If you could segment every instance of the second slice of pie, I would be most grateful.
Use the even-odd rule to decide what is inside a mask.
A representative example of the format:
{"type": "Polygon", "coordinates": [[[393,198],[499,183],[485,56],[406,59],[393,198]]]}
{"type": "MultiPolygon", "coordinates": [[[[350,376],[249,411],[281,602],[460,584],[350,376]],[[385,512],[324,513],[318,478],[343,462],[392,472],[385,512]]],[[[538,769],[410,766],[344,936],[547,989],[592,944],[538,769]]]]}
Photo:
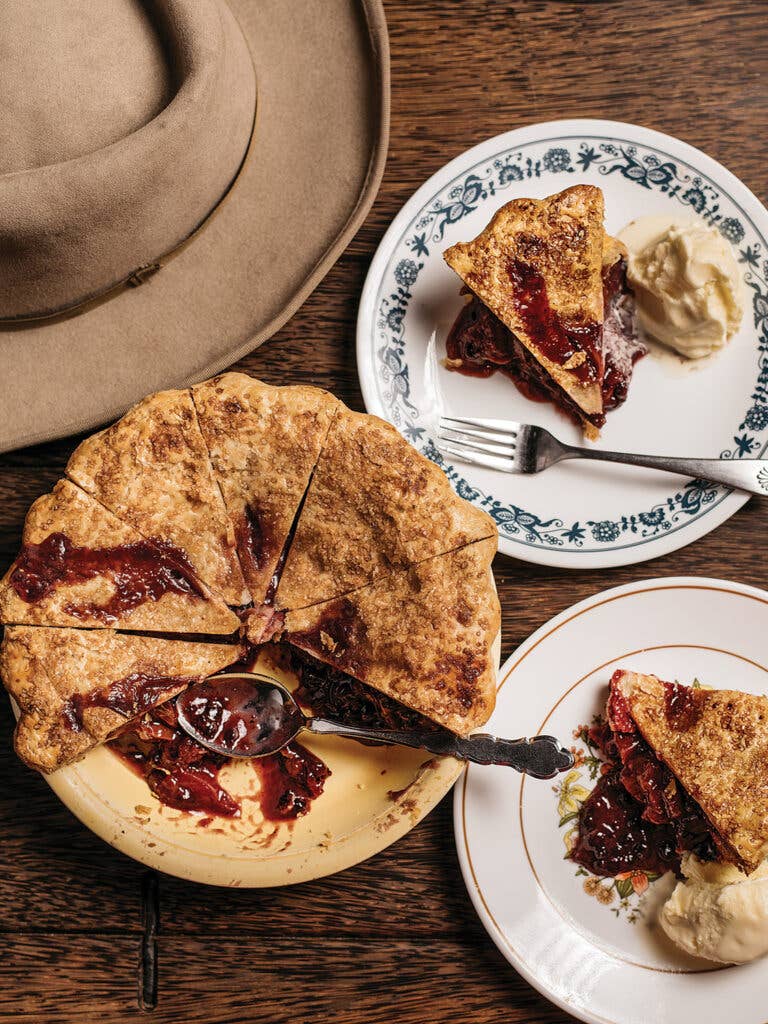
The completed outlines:
{"type": "Polygon", "coordinates": [[[571,856],[597,874],[617,874],[616,868],[662,871],[669,867],[678,869],[682,852],[693,852],[702,859],[731,862],[750,874],[768,854],[768,698],[733,690],[710,690],[661,681],[654,676],[618,670],[612,678],[607,708],[607,722],[596,737],[610,768],[581,809],[579,824],[579,841],[571,856]]]}
{"type": "Polygon", "coordinates": [[[334,599],[387,574],[481,539],[498,536],[491,516],[457,496],[443,472],[409,444],[394,427],[372,415],[357,414],[343,407],[334,419],[308,491],[275,598],[277,609],[295,609],[334,599]]]}
{"type": "Polygon", "coordinates": [[[134,719],[192,684],[236,662],[241,648],[234,644],[211,644],[118,634],[110,630],[94,631],[23,626],[6,628],[0,651],[0,676],[22,712],[14,734],[17,753],[29,766],[49,773],[79,758],[134,719]]]}
{"type": "Polygon", "coordinates": [[[278,638],[368,685],[456,733],[466,733],[488,720],[495,702],[495,666],[491,648],[500,625],[500,609],[489,570],[496,548],[496,538],[484,540],[427,560],[332,601],[287,613],[278,638]]]}
{"type": "Polygon", "coordinates": [[[240,626],[237,616],[198,579],[183,553],[168,543],[153,543],[108,511],[105,507],[68,480],[59,481],[51,493],[36,499],[25,520],[21,550],[0,584],[0,622],[7,624],[35,624],[51,626],[109,627],[153,632],[230,634],[240,626]]]}

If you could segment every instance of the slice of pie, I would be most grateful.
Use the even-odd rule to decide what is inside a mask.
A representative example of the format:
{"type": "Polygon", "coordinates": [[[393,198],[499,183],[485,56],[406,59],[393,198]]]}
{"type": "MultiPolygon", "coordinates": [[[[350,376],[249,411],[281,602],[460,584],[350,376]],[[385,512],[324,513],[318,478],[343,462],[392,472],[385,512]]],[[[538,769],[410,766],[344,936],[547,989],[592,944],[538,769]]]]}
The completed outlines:
{"type": "Polygon", "coordinates": [[[183,553],[166,542],[150,542],[70,481],[60,480],[52,492],[37,499],[26,516],[21,551],[0,583],[0,620],[4,623],[33,623],[52,626],[115,627],[131,630],[230,634],[240,626],[237,616],[198,579],[183,553]]]}
{"type": "Polygon", "coordinates": [[[626,281],[626,251],[620,242],[606,235],[603,225],[604,206],[602,190],[592,185],[578,185],[543,200],[516,199],[501,208],[481,234],[471,242],[455,244],[443,253],[447,263],[462,279],[471,299],[458,316],[447,341],[447,367],[476,376],[487,376],[497,370],[507,373],[527,397],[554,402],[583,427],[588,437],[596,437],[606,412],[625,401],[634,363],[647,351],[638,339],[633,300],[626,281]]]}
{"type": "Polygon", "coordinates": [[[29,766],[49,773],[79,758],[139,716],[182,691],[186,687],[236,662],[241,650],[240,645],[201,643],[120,634],[110,630],[91,631],[65,628],[43,628],[32,626],[11,626],[6,628],[0,651],[0,675],[21,711],[15,734],[15,750],[29,766]]]}
{"type": "Polygon", "coordinates": [[[212,470],[189,391],[165,391],[147,397],[112,426],[82,442],[71,456],[66,472],[72,480],[149,540],[169,543],[183,552],[196,575],[229,604],[237,606],[247,604],[249,597],[236,554],[234,531],[212,470]]]}
{"type": "Polygon", "coordinates": [[[355,413],[343,407],[333,422],[309,488],[277,591],[274,606],[279,609],[296,609],[332,599],[367,584],[376,578],[484,538],[497,536],[496,526],[487,514],[456,495],[444,473],[409,444],[395,428],[374,416],[355,413]]]}
{"type": "Polygon", "coordinates": [[[494,537],[427,560],[329,602],[286,613],[279,638],[457,733],[466,733],[488,720],[495,702],[495,672],[491,648],[501,622],[499,605],[489,568],[497,547],[494,537]]]}
{"type": "Polygon", "coordinates": [[[191,389],[201,429],[224,500],[235,530],[239,560],[254,603],[264,603],[277,585],[279,564],[331,422],[339,404],[328,392],[308,386],[272,387],[241,373],[226,373],[191,389]]]}
{"type": "Polygon", "coordinates": [[[750,874],[768,854],[768,698],[737,691],[700,689],[661,681],[657,677],[619,670],[613,675],[607,709],[607,724],[600,742],[612,768],[582,809],[578,853],[598,845],[583,826],[610,811],[610,805],[623,801],[627,811],[635,813],[632,838],[627,840],[626,827],[602,829],[610,844],[623,843],[627,848],[628,868],[647,866],[635,863],[637,856],[658,854],[662,867],[679,868],[679,856],[688,850],[703,859],[731,862],[750,874]],[[624,791],[611,799],[611,770],[624,791]]]}

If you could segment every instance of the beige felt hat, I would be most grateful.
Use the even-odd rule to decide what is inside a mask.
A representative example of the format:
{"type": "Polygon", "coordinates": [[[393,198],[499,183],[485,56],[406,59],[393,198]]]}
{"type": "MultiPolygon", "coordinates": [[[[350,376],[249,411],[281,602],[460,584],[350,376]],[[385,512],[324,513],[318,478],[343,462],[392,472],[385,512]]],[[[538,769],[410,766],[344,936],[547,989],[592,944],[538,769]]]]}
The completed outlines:
{"type": "Polygon", "coordinates": [[[289,318],[338,257],[373,202],[385,161],[389,113],[388,41],[381,0],[103,0],[4,0],[0,14],[0,377],[0,452],[86,429],[113,418],[149,391],[187,384],[217,372],[263,342],[289,318]]]}

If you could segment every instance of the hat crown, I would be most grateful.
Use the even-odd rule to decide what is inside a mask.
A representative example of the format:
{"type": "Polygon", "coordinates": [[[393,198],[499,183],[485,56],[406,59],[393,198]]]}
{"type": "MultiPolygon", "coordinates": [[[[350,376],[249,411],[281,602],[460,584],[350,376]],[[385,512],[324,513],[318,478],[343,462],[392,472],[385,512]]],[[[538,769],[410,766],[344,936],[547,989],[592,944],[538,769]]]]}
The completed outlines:
{"type": "Polygon", "coordinates": [[[33,169],[90,154],[127,136],[148,123],[166,107],[174,92],[171,63],[157,26],[145,6],[133,0],[69,0],[4,0],[0,45],[0,173],[33,169]]]}
{"type": "Polygon", "coordinates": [[[29,319],[70,311],[126,282],[138,280],[189,237],[210,215],[236,178],[250,142],[255,112],[255,73],[245,38],[224,0],[50,0],[8,0],[3,10],[13,31],[0,30],[0,90],[6,111],[0,117],[0,150],[10,140],[0,173],[0,320],[29,319]]]}

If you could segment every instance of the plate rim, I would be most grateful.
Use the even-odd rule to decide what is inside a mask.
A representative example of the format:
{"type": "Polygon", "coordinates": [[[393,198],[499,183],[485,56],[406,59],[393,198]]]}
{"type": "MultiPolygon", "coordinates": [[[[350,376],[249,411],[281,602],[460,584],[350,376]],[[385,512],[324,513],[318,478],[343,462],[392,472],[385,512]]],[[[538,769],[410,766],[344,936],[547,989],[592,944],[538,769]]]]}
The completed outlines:
{"type": "MultiPolygon", "coordinates": [[[[642,133],[649,145],[662,146],[670,143],[681,151],[681,158],[699,165],[702,171],[721,178],[728,189],[736,191],[750,218],[765,218],[768,233],[768,210],[752,190],[724,165],[693,145],[674,136],[643,125],[597,118],[566,118],[539,122],[521,126],[485,139],[458,154],[431,174],[429,178],[406,199],[382,236],[368,270],[361,293],[356,321],[356,353],[358,378],[366,410],[387,420],[386,410],[379,400],[375,380],[371,327],[375,318],[375,302],[383,275],[405,224],[412,220],[412,211],[421,207],[468,165],[490,157],[493,151],[536,140],[542,132],[589,134],[609,134],[623,131],[642,133]]],[[[595,569],[638,564],[682,548],[711,532],[730,518],[749,500],[750,494],[727,488],[718,503],[694,521],[639,545],[628,545],[590,552],[569,551],[524,545],[499,535],[499,551],[524,562],[569,569],[595,569]]]]}
{"type": "MultiPolygon", "coordinates": [[[[707,576],[660,576],[638,580],[601,590],[567,607],[546,621],[518,646],[500,668],[498,679],[497,694],[521,662],[543,641],[562,625],[604,604],[627,595],[657,590],[692,589],[706,589],[735,594],[755,599],[768,607],[768,590],[736,581],[707,576]]],[[[551,992],[522,959],[497,924],[487,906],[468,853],[464,816],[469,768],[454,789],[453,812],[454,841],[464,884],[474,909],[487,934],[506,961],[533,988],[554,1005],[587,1024],[624,1024],[621,1018],[606,1018],[590,1012],[586,1007],[568,1002],[551,992]]]]}

